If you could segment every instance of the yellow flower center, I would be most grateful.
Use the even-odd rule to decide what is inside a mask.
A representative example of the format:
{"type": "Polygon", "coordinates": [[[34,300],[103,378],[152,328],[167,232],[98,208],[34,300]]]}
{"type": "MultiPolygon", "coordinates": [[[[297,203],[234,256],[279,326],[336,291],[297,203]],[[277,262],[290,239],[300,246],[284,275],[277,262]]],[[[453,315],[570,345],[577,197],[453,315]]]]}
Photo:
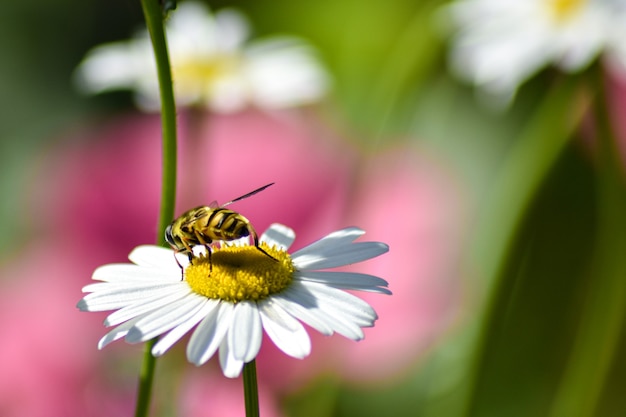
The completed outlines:
{"type": "Polygon", "coordinates": [[[202,255],[194,259],[193,263],[185,269],[185,279],[193,291],[208,298],[226,300],[234,303],[245,300],[261,300],[273,294],[281,291],[290,285],[295,268],[290,257],[287,252],[261,243],[260,246],[275,259],[269,257],[254,246],[230,246],[214,249],[211,256],[212,267],[207,256],[202,255]]]}
{"type": "Polygon", "coordinates": [[[559,21],[563,21],[568,19],[575,15],[580,10],[587,0],[545,0],[550,13],[555,20],[559,21]]]}
{"type": "Polygon", "coordinates": [[[210,57],[199,58],[191,57],[174,63],[173,68],[174,82],[177,92],[190,99],[200,99],[204,95],[211,94],[215,81],[235,72],[240,64],[238,57],[234,55],[223,54],[210,57]]]}

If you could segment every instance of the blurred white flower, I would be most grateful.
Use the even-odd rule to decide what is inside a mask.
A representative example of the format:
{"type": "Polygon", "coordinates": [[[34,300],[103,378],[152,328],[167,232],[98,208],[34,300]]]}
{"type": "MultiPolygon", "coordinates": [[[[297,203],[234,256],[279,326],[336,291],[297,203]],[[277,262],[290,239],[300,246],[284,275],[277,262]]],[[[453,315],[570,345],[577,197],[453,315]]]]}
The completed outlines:
{"type": "MultiPolygon", "coordinates": [[[[302,40],[294,37],[274,37],[247,43],[250,28],[244,17],[238,11],[225,9],[213,15],[203,4],[192,2],[180,3],[166,24],[167,37],[174,82],[174,89],[178,106],[203,105],[216,112],[233,112],[250,105],[266,108],[277,108],[302,105],[318,101],[325,93],[328,86],[328,77],[318,61],[312,48],[302,40]]],[[[148,32],[144,30],[130,40],[99,45],[89,52],[76,70],[76,81],[80,89],[88,93],[97,93],[110,90],[126,89],[135,90],[138,107],[151,112],[159,108],[159,93],[156,68],[148,32]]]]}
{"type": "Polygon", "coordinates": [[[601,53],[605,53],[626,65],[626,49],[623,44],[626,34],[626,1],[622,0],[458,0],[445,9],[446,18],[451,19],[456,30],[451,53],[452,70],[459,76],[474,83],[496,97],[510,99],[521,84],[545,66],[553,64],[565,72],[573,72],[583,69],[601,53]]]}

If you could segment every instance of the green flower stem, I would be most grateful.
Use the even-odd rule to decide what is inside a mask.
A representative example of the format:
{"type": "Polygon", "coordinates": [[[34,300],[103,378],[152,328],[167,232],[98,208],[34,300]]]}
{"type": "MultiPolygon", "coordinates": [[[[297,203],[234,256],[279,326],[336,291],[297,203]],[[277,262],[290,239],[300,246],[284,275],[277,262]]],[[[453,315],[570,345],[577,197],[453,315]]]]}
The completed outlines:
{"type": "Polygon", "coordinates": [[[477,391],[482,375],[483,365],[490,359],[486,357],[486,345],[493,335],[497,334],[499,319],[506,308],[506,295],[516,277],[505,273],[521,225],[538,191],[568,143],[573,131],[579,124],[584,113],[584,100],[578,100],[579,81],[578,77],[568,77],[550,91],[521,136],[517,141],[499,174],[488,199],[479,228],[479,237],[475,261],[484,280],[483,285],[486,290],[483,309],[476,324],[468,329],[470,355],[468,367],[465,371],[460,414],[469,416],[473,414],[477,391]]]}
{"type": "Polygon", "coordinates": [[[152,348],[159,338],[155,338],[145,343],[144,352],[142,365],[139,378],[139,385],[137,397],[137,402],[135,412],[135,417],[144,417],[148,415],[152,390],[152,386],[156,362],[156,358],[151,353],[152,348]]]}
{"type": "Polygon", "coordinates": [[[244,393],[245,403],[246,417],[258,417],[259,415],[258,389],[257,382],[256,367],[255,360],[252,361],[244,365],[243,374],[244,393]]]}
{"type": "Polygon", "coordinates": [[[161,204],[158,223],[158,244],[165,245],[164,230],[173,219],[176,193],[176,165],[177,153],[176,120],[176,109],[172,83],[172,76],[163,21],[163,14],[159,0],[141,0],[144,14],[152,42],[158,74],[161,104],[162,137],[163,159],[161,204]]]}
{"type": "MultiPolygon", "coordinates": [[[[172,78],[163,21],[163,14],[159,0],[141,0],[144,15],[151,39],[157,68],[161,103],[162,137],[162,186],[158,225],[157,245],[165,245],[164,233],[166,226],[173,220],[176,192],[176,171],[177,149],[176,124],[176,109],[172,84],[172,78]]],[[[156,360],[151,354],[151,350],[157,340],[156,338],[146,343],[143,362],[140,375],[135,417],[144,417],[148,415],[150,403],[156,360]]]]}
{"type": "Polygon", "coordinates": [[[602,391],[608,384],[608,379],[613,363],[617,359],[620,336],[625,326],[626,310],[626,281],[624,277],[624,254],[626,254],[626,188],[619,155],[616,136],[613,131],[606,103],[604,80],[601,66],[597,65],[594,72],[595,96],[593,110],[596,132],[596,143],[598,147],[598,189],[597,193],[598,213],[598,226],[595,251],[594,266],[575,341],[551,410],[550,417],[588,417],[604,414],[598,409],[602,391]]]}

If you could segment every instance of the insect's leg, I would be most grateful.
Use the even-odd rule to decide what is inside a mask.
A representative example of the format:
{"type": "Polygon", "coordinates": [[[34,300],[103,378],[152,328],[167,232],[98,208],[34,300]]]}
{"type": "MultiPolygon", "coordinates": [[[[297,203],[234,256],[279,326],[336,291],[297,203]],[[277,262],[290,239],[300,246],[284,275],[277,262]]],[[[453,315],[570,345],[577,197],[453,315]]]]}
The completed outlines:
{"type": "Polygon", "coordinates": [[[179,250],[175,250],[174,253],[174,257],[177,264],[180,267],[181,271],[181,281],[184,280],[184,268],[180,263],[176,255],[177,254],[183,252],[179,250]]]}
{"type": "Polygon", "coordinates": [[[274,261],[278,262],[278,260],[273,257],[263,249],[259,246],[258,236],[257,236],[256,232],[252,229],[251,228],[250,233],[253,238],[255,247],[261,252],[267,256],[274,261]]]}
{"type": "Polygon", "coordinates": [[[212,272],[212,261],[211,259],[212,249],[210,245],[212,241],[213,240],[205,239],[203,235],[197,231],[196,230],[195,235],[196,239],[206,248],[209,261],[210,273],[212,272]]]}
{"type": "Polygon", "coordinates": [[[188,244],[186,240],[182,240],[182,243],[184,247],[184,249],[177,251],[177,252],[181,253],[186,252],[189,260],[190,265],[191,265],[194,257],[192,247],[188,244]]]}

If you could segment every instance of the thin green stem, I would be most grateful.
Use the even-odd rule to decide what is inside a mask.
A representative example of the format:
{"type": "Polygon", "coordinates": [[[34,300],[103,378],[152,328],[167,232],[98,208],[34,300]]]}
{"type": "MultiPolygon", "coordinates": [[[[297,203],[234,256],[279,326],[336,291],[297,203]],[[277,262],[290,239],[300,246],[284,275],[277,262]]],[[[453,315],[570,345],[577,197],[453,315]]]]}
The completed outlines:
{"type": "MultiPolygon", "coordinates": [[[[163,14],[159,0],[141,0],[144,15],[151,39],[157,68],[161,102],[162,140],[162,186],[158,225],[157,244],[165,245],[164,231],[173,218],[176,192],[176,171],[177,149],[176,124],[176,109],[172,84],[172,78],[164,27],[163,20],[163,14]]],[[[156,338],[146,343],[142,366],[140,374],[135,417],[146,417],[149,411],[156,360],[151,354],[151,350],[157,340],[156,338]]]]}
{"type": "Polygon", "coordinates": [[[596,130],[596,141],[598,148],[598,226],[594,259],[593,274],[584,304],[576,338],[551,410],[550,417],[588,417],[599,415],[598,408],[603,390],[607,385],[610,371],[618,353],[618,347],[626,318],[626,282],[623,275],[623,258],[626,251],[626,190],[619,153],[616,146],[617,141],[610,119],[606,103],[604,79],[601,66],[597,65],[594,71],[590,71],[596,94],[593,107],[593,112],[596,130]]]}
{"type": "Polygon", "coordinates": [[[165,245],[164,230],[173,219],[176,193],[176,166],[177,154],[176,109],[172,83],[172,76],[163,21],[163,14],[159,0],[141,0],[145,18],[151,38],[157,67],[161,102],[162,142],[163,153],[162,168],[162,182],[161,203],[158,224],[158,244],[165,245]]]}
{"type": "Polygon", "coordinates": [[[258,389],[257,382],[256,367],[255,360],[252,361],[244,365],[243,374],[244,394],[246,414],[246,417],[258,417],[259,415],[258,389]]]}
{"type": "Polygon", "coordinates": [[[143,417],[148,415],[149,408],[155,369],[156,359],[151,353],[152,348],[158,339],[156,338],[147,342],[144,347],[144,355],[139,378],[139,387],[137,397],[137,401],[135,413],[135,417],[143,417]]]}

